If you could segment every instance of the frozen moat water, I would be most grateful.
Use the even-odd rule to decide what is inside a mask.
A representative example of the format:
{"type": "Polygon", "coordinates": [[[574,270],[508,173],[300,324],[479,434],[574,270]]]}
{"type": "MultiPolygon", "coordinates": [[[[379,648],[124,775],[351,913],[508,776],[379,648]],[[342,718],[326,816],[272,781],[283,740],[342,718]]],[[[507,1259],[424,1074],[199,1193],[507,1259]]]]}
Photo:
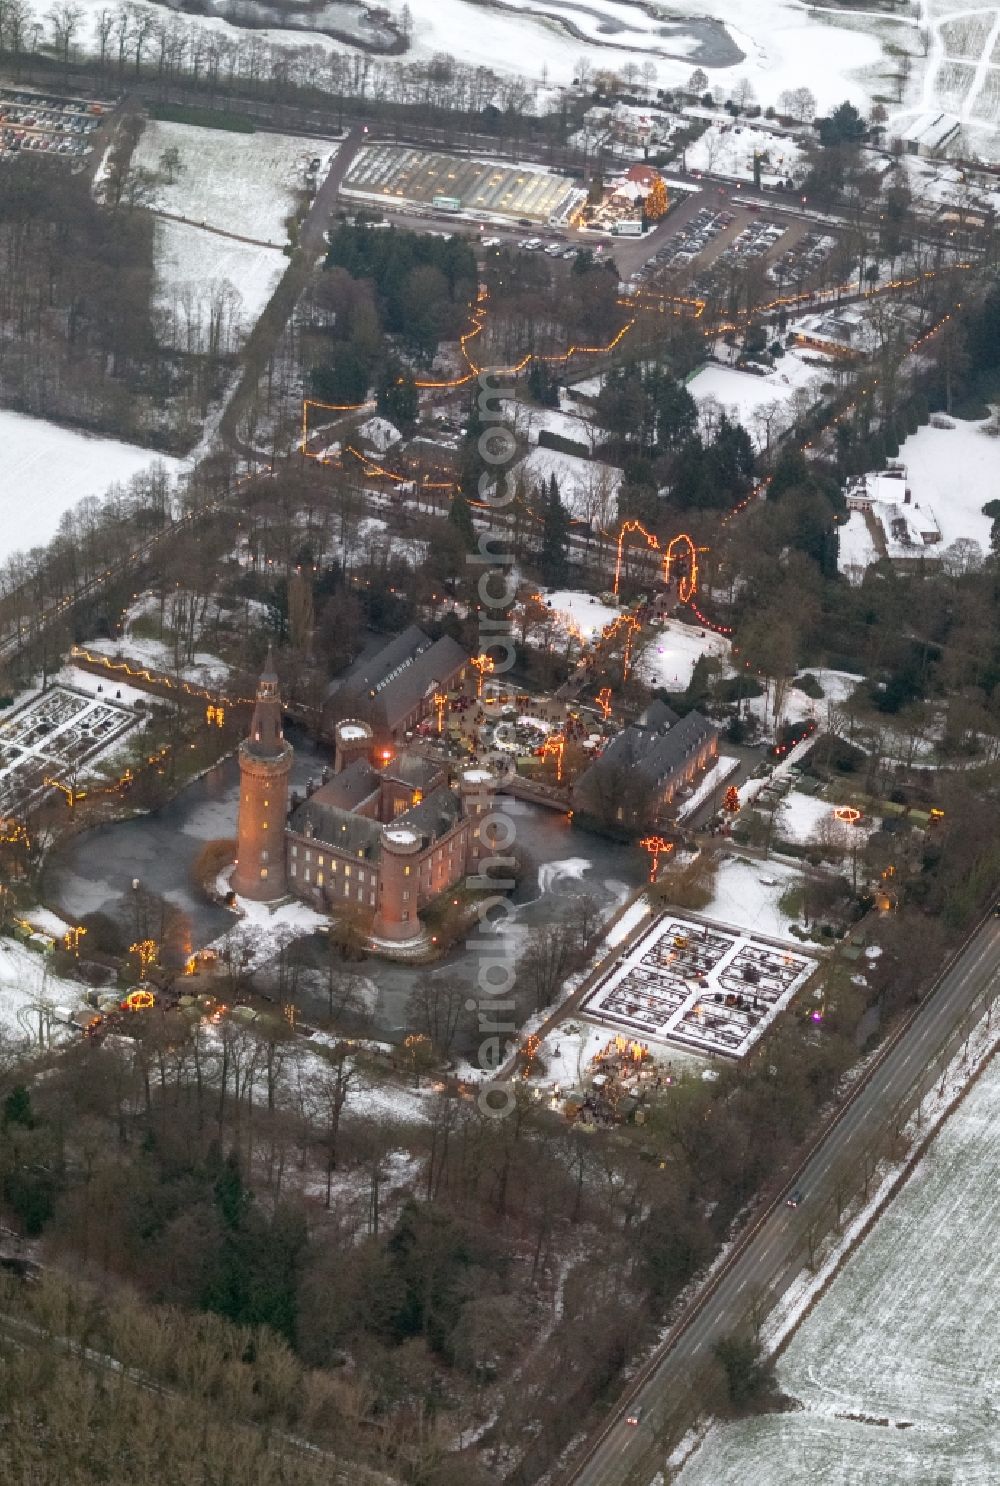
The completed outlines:
{"type": "MultiPolygon", "coordinates": [[[[205,841],[235,837],[239,786],[237,761],[232,757],[159,810],[146,816],[96,828],[71,839],[51,856],[45,878],[45,900],[72,919],[100,910],[131,928],[133,882],[172,903],[186,918],[190,946],[195,949],[225,934],[235,920],[227,909],[206,902],[195,884],[191,871],[205,841]]],[[[645,860],[636,850],[575,831],[563,815],[534,806],[510,801],[517,842],[533,865],[516,893],[512,923],[516,934],[548,922],[570,896],[587,893],[610,914],[645,878],[645,860]]],[[[377,1022],[381,1035],[397,1034],[404,1025],[405,1004],[417,979],[427,968],[369,959],[356,968],[378,987],[377,1022]]],[[[434,975],[468,976],[472,995],[482,949],[461,946],[431,970],[434,975]]],[[[323,758],[310,743],[296,736],[292,786],[302,788],[322,768],[323,758]]]]}

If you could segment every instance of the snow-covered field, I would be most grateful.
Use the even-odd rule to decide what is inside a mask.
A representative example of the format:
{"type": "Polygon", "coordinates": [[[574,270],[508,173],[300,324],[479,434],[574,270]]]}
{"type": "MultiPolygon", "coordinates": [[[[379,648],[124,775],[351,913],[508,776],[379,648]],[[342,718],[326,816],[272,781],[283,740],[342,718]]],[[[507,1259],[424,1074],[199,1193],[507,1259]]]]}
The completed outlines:
{"type": "Polygon", "coordinates": [[[728,660],[731,646],[728,640],[713,633],[672,618],[666,621],[643,651],[637,667],[638,675],[650,686],[676,693],[685,690],[689,684],[697,661],[704,655],[716,658],[723,662],[728,660]]]}
{"type": "Polygon", "coordinates": [[[529,489],[546,486],[554,475],[558,487],[561,501],[573,517],[600,525],[614,522],[617,511],[617,496],[624,476],[621,469],[599,460],[593,460],[542,447],[535,447],[513,470],[514,481],[523,478],[529,489]]]}
{"type": "Polygon", "coordinates": [[[57,1010],[74,1010],[82,1000],[83,987],[77,983],[64,980],[51,973],[49,961],[44,955],[12,939],[0,938],[0,1034],[14,1042],[46,1043],[53,1029],[53,1013],[57,1010]]]}
{"type": "MultiPolygon", "coordinates": [[[[813,13],[799,0],[700,0],[695,18],[679,0],[652,8],[622,0],[507,0],[498,8],[467,0],[409,0],[413,34],[406,60],[424,62],[443,53],[462,63],[523,77],[531,86],[566,85],[579,75],[582,60],[589,69],[644,72],[651,87],[667,88],[685,83],[695,67],[704,67],[712,83],[727,93],[743,78],[752,85],[761,104],[778,104],[781,92],[808,83],[824,111],[847,97],[863,106],[887,71],[881,57],[884,43],[905,38],[904,26],[914,26],[909,15],[893,25],[892,19],[864,13],[852,23],[850,12],[819,8],[813,13]]],[[[320,60],[324,52],[343,51],[344,45],[316,32],[277,29],[249,31],[214,17],[183,15],[183,30],[213,33],[228,45],[260,45],[313,50],[320,60]]],[[[76,46],[96,49],[97,17],[107,8],[101,0],[82,0],[73,9],[82,13],[76,46]]],[[[49,0],[29,0],[29,9],[47,37],[51,29],[49,0]]],[[[163,18],[164,7],[133,0],[135,10],[163,18]]],[[[322,78],[321,59],[311,75],[322,78]]]]}
{"type": "Polygon", "coordinates": [[[775,822],[775,835],[782,840],[805,844],[820,837],[827,846],[845,852],[862,844],[865,838],[878,824],[875,820],[866,818],[854,824],[839,820],[835,814],[836,804],[807,795],[792,789],[777,811],[775,822]]]}
{"type": "Polygon", "coordinates": [[[201,344],[212,302],[228,284],[238,297],[233,306],[233,315],[244,335],[252,329],[289,264],[281,249],[254,246],[184,223],[161,219],[156,224],[157,303],[162,313],[173,318],[172,328],[167,332],[170,343],[184,346],[190,329],[196,347],[201,344]]]}
{"type": "Polygon", "coordinates": [[[621,609],[602,602],[595,596],[582,591],[568,590],[551,591],[543,589],[542,597],[564,625],[578,631],[584,640],[591,640],[623,613],[621,609]]]}
{"type": "Polygon", "coordinates": [[[907,438],[901,446],[899,458],[907,468],[914,501],[933,510],[941,529],[943,548],[962,537],[978,541],[986,553],[989,549],[991,519],[982,514],[982,504],[1000,497],[1000,437],[992,437],[983,431],[986,424],[979,422],[965,422],[953,419],[951,428],[939,428],[928,424],[907,438]]]}
{"type": "Polygon", "coordinates": [[[926,60],[918,61],[904,109],[893,122],[894,130],[910,125],[923,116],[934,116],[945,110],[961,125],[967,144],[951,145],[952,153],[973,152],[993,161],[1000,159],[1000,37],[1000,7],[970,5],[964,0],[920,0],[919,26],[927,44],[916,52],[926,51],[926,60]]]}
{"type": "Polygon", "coordinates": [[[167,320],[163,333],[166,343],[198,349],[205,341],[213,303],[229,285],[236,296],[223,323],[242,335],[247,334],[269,300],[288,264],[282,250],[289,240],[286,222],[297,206],[309,161],[320,159],[317,178],[322,181],[337,150],[335,142],[263,132],[249,134],[149,120],[135,152],[134,164],[153,179],[151,207],[165,214],[156,225],[157,302],[167,320]],[[180,157],[172,178],[161,162],[168,150],[180,157]]]}
{"type": "Polygon", "coordinates": [[[688,169],[708,172],[746,181],[754,180],[754,156],[759,156],[761,164],[761,179],[764,184],[771,184],[791,178],[797,181],[803,172],[803,153],[797,141],[767,129],[746,124],[730,122],[726,124],[712,123],[706,131],[686,149],[685,158],[688,169]]]}
{"type": "Polygon", "coordinates": [[[742,424],[750,434],[757,448],[763,448],[788,426],[801,409],[807,408],[817,399],[819,386],[828,379],[823,364],[789,351],[772,370],[763,375],[715,364],[707,365],[688,382],[688,389],[704,415],[707,407],[717,403],[733,420],[742,424]]]}
{"type": "MultiPolygon", "coordinates": [[[[977,542],[983,554],[989,553],[992,519],[981,512],[984,503],[1000,498],[1000,438],[987,432],[992,420],[966,421],[938,418],[941,428],[929,423],[907,438],[900,448],[899,460],[907,467],[907,483],[913,495],[913,508],[933,513],[941,532],[941,541],[924,550],[929,558],[940,558],[952,544],[961,539],[977,542]]],[[[872,540],[863,512],[852,512],[846,524],[839,528],[839,569],[852,583],[860,583],[866,567],[878,560],[879,553],[872,540]]]]}
{"type": "Polygon", "coordinates": [[[57,533],[62,515],[87,496],[102,496],[114,482],[124,482],[159,461],[174,475],[183,467],[179,460],[158,456],[140,447],[67,429],[10,411],[0,410],[0,441],[3,475],[0,487],[0,561],[17,552],[46,544],[57,533]]]}
{"type": "Polygon", "coordinates": [[[838,568],[851,584],[858,585],[862,582],[866,568],[877,561],[880,555],[869,531],[864,512],[855,511],[848,514],[847,522],[838,528],[838,568]]]}
{"type": "Polygon", "coordinates": [[[722,860],[718,868],[712,902],[701,911],[703,917],[716,919],[729,926],[758,933],[771,938],[787,939],[793,920],[780,908],[780,898],[796,881],[799,875],[795,869],[773,860],[763,861],[735,856],[722,860]]]}
{"type": "Polygon", "coordinates": [[[320,159],[319,180],[323,179],[338,148],[334,142],[263,132],[248,134],[168,122],[148,121],[134,156],[133,164],[157,176],[150,205],[155,209],[188,219],[193,223],[280,248],[288,242],[287,220],[303,187],[305,168],[312,159],[320,159]],[[177,150],[181,163],[175,179],[168,181],[159,167],[161,158],[166,150],[177,150]]]}
{"type": "Polygon", "coordinates": [[[1000,1212],[1000,1064],[995,1060],[944,1126],[912,1176],[796,1334],[778,1365],[778,1384],[801,1404],[799,1410],[716,1427],[679,1475],[680,1486],[772,1486],[813,1481],[829,1486],[944,1486],[985,1486],[1000,1479],[1000,1380],[995,1363],[1000,1346],[1000,1249],[995,1240],[1000,1212]]]}

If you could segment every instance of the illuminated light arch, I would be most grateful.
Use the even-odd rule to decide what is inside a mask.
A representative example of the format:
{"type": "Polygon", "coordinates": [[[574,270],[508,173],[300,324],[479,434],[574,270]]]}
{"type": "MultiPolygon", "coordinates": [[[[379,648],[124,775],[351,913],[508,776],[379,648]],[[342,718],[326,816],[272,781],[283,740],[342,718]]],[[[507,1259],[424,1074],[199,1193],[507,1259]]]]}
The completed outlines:
{"type": "Polygon", "coordinates": [[[631,668],[632,648],[635,637],[642,627],[634,614],[630,613],[619,616],[602,629],[601,644],[610,644],[622,628],[627,629],[623,659],[623,681],[627,680],[631,668]]]}
{"type": "Polygon", "coordinates": [[[698,549],[689,534],[681,533],[674,537],[667,546],[664,556],[664,581],[669,583],[673,564],[678,555],[678,547],[683,552],[682,560],[688,560],[688,574],[682,574],[678,580],[678,592],[681,602],[688,604],[698,590],[698,549]]]}
{"type": "Polygon", "coordinates": [[[557,783],[561,783],[563,778],[563,766],[566,738],[563,733],[551,733],[545,738],[542,748],[542,758],[552,757],[556,758],[556,773],[557,783]]]}

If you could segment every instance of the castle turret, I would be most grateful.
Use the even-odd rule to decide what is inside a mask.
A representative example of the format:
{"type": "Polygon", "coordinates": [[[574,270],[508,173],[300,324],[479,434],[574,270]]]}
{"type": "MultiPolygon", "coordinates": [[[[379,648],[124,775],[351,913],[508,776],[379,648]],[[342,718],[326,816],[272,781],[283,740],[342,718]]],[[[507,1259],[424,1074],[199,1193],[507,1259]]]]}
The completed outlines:
{"type": "Polygon", "coordinates": [[[400,942],[419,937],[423,931],[418,914],[419,896],[418,866],[414,859],[419,856],[423,843],[418,832],[406,826],[390,826],[383,827],[378,886],[379,895],[377,912],[372,929],[376,937],[400,942]]]}
{"type": "Polygon", "coordinates": [[[348,719],[338,723],[335,729],[335,751],[334,772],[339,773],[359,759],[370,759],[374,745],[373,731],[370,725],[357,719],[348,719]]]}
{"type": "Polygon", "coordinates": [[[238,827],[238,856],[231,886],[239,896],[268,903],[286,896],[285,840],[290,770],[294,751],[284,737],[278,679],[270,651],[258,685],[255,708],[249,734],[240,745],[239,758],[241,776],[238,827]]]}

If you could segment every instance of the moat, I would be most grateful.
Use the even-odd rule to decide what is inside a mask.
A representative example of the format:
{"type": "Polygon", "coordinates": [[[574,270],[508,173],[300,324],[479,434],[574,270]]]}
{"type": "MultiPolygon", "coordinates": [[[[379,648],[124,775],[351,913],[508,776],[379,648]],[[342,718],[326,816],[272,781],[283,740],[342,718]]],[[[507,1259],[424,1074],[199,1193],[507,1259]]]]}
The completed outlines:
{"type": "MultiPolygon", "coordinates": [[[[45,876],[45,899],[74,922],[87,913],[103,912],[130,928],[133,883],[166,900],[185,916],[193,949],[224,936],[236,920],[227,908],[207,902],[193,879],[193,866],[206,841],[235,837],[239,784],[237,761],[231,757],[181,792],[175,799],[151,814],[96,828],[74,837],[52,853],[45,876]]],[[[531,864],[516,894],[517,911],[512,922],[522,931],[547,922],[565,897],[587,892],[609,913],[646,879],[646,861],[634,849],[576,831],[562,814],[519,802],[514,805],[518,841],[531,864]]],[[[405,1003],[424,967],[369,958],[357,969],[377,986],[376,1031],[390,1038],[403,1030],[405,1003]]],[[[291,786],[302,790],[326,759],[302,736],[296,736],[291,786]]],[[[432,973],[476,977],[477,950],[458,948],[435,966],[432,973]]]]}

